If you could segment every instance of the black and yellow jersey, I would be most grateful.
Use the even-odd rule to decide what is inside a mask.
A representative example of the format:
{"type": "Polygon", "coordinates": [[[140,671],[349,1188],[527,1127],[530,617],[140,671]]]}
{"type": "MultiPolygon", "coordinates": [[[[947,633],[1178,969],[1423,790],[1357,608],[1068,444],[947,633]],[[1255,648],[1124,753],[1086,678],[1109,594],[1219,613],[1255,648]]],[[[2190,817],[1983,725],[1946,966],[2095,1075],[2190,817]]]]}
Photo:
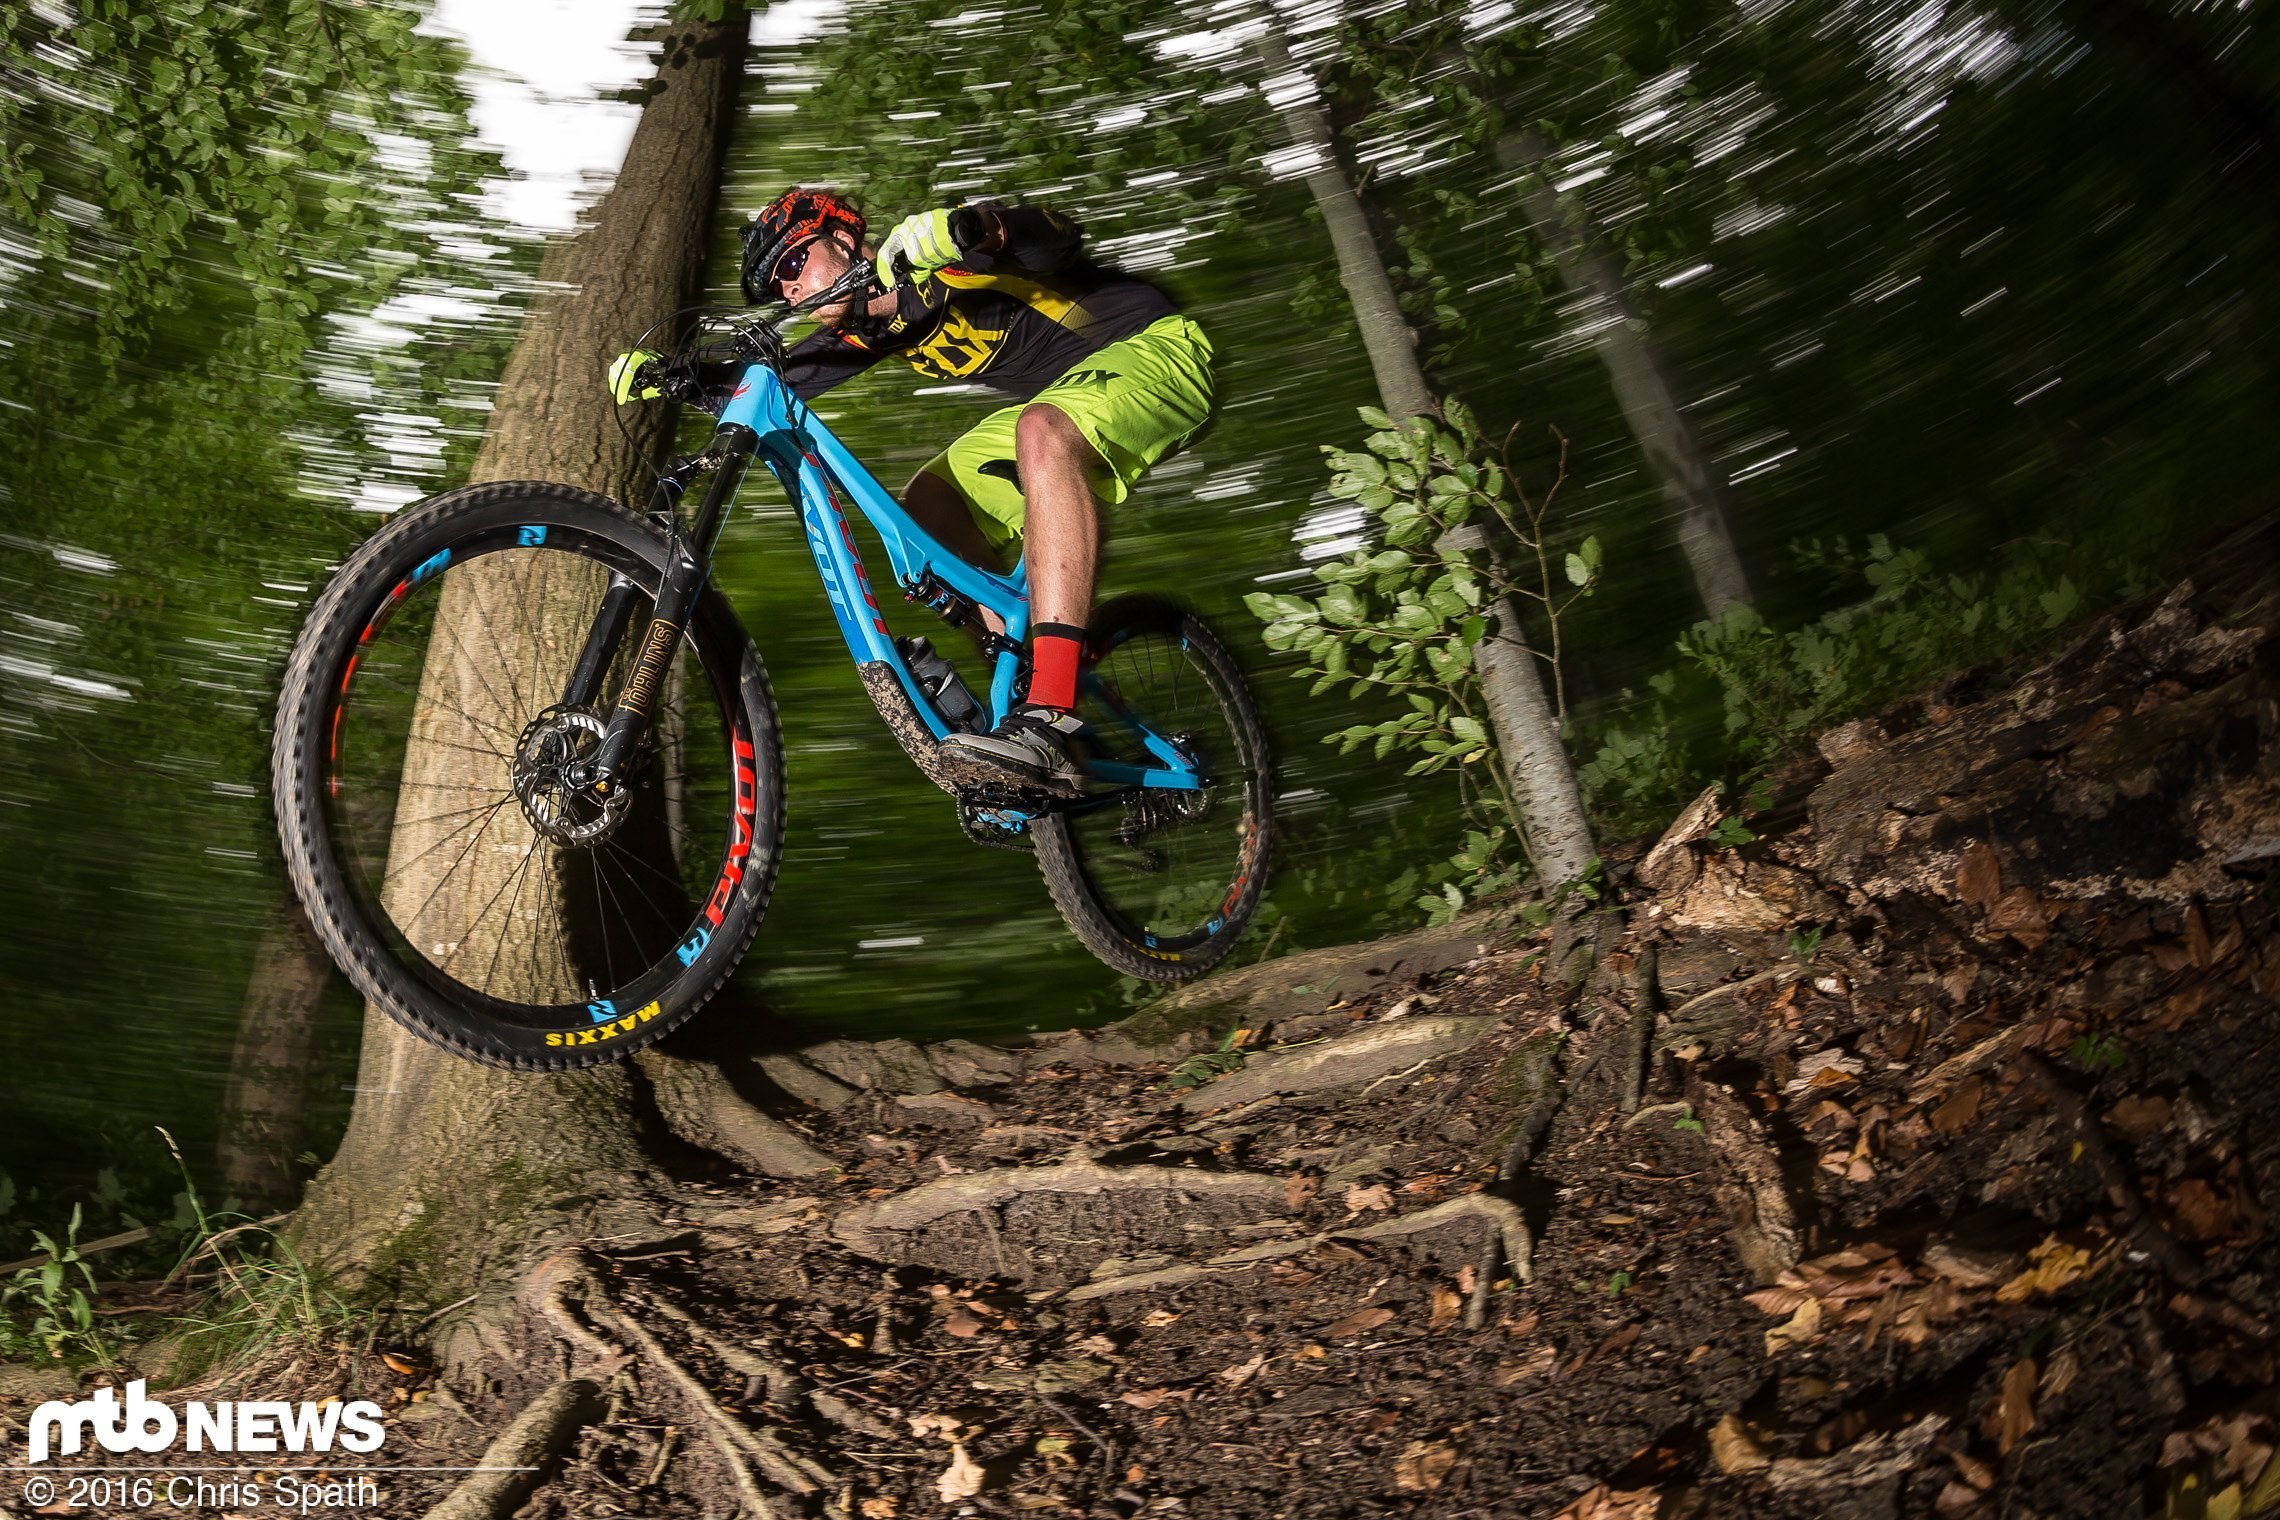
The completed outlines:
{"type": "Polygon", "coordinates": [[[1161,290],[1140,279],[1081,257],[1081,230],[1073,220],[1045,208],[983,206],[989,234],[957,263],[898,287],[899,308],[891,318],[861,317],[847,327],[820,329],[790,347],[780,373],[796,394],[811,399],[890,355],[900,356],[928,379],[975,382],[1015,400],[1027,400],[1099,349],[1140,331],[1177,308],[1161,290]]]}

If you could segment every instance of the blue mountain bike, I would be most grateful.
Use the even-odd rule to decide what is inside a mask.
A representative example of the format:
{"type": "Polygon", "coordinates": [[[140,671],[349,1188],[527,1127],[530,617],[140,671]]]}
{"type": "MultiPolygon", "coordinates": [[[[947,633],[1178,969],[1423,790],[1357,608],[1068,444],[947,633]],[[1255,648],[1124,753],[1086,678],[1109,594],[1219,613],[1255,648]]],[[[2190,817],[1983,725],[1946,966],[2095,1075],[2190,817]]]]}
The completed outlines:
{"type": "Polygon", "coordinates": [[[1256,909],[1268,865],[1274,799],[1266,733],[1233,657],[1197,616],[1168,598],[1136,594],[1104,602],[1091,617],[1079,694],[1083,795],[957,783],[936,761],[937,744],[955,729],[993,727],[1026,685],[1027,577],[975,568],[928,537],[778,377],[783,337],[775,322],[701,319],[660,370],[665,392],[717,416],[710,446],[669,466],[646,514],[567,486],[526,481],[469,486],[402,510],[344,563],[315,604],[287,668],[273,751],[273,782],[288,872],[321,940],[363,994],[422,1037],[486,1064],[556,1070],[614,1060],[665,1036],[721,989],[759,930],[781,854],[785,807],[777,712],[758,652],[708,575],[712,547],[755,458],[798,505],[807,543],[863,686],[912,762],[955,799],[958,821],[977,843],[1034,850],[1052,898],[1077,938],[1115,970],[1160,983],[1197,977],[1225,958],[1256,909]],[[978,694],[927,643],[891,635],[848,526],[850,504],[877,530],[901,592],[980,643],[990,674],[978,694]],[[695,377],[742,367],[726,400],[695,377]],[[703,480],[701,499],[686,523],[680,505],[703,480]]]}

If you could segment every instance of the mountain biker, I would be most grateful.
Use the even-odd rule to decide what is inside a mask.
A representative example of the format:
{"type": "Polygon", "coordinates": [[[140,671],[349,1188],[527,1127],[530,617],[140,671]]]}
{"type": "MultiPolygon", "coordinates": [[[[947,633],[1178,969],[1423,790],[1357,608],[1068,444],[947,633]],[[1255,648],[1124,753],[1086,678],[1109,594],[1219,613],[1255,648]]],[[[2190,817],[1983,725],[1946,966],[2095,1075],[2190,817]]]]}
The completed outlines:
{"type": "MultiPolygon", "coordinates": [[[[1031,677],[1024,699],[990,734],[951,734],[941,757],[958,780],[1024,780],[1074,794],[1084,773],[1069,752],[1077,675],[1102,540],[1098,503],[1121,503],[1148,468],[1192,439],[1213,415],[1212,347],[1203,332],[1157,287],[1082,255],[1080,226],[1048,208],[984,202],[908,215],[878,245],[868,241],[862,213],[830,191],[794,187],[765,208],[743,229],[742,289],[754,303],[778,297],[797,303],[831,286],[864,258],[875,265],[873,286],[818,309],[819,328],[788,349],[780,374],[795,394],[811,399],[893,353],[928,378],[976,382],[1013,399],[950,444],[911,479],[900,498],[907,512],[936,540],[973,563],[998,569],[1003,547],[1021,542],[1029,576],[1031,677]]],[[[620,402],[645,395],[639,352],[622,356],[610,372],[620,402]]]]}

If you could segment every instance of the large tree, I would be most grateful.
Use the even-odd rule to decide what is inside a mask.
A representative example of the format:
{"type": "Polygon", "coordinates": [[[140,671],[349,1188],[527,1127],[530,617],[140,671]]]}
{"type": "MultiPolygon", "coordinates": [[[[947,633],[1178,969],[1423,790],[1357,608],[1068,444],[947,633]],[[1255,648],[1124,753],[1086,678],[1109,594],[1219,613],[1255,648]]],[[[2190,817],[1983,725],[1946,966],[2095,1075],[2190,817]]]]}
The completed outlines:
{"type": "MultiPolygon", "coordinates": [[[[340,1149],[313,1184],[293,1227],[303,1247],[334,1268],[366,1276],[396,1295],[440,1302],[485,1293],[450,1343],[456,1366],[496,1344],[491,1306],[510,1297],[516,1268],[552,1240],[620,1235],[652,1227],[669,1184],[646,1142],[659,1116],[691,1138],[766,1165],[740,1137],[767,1136],[767,1120],[739,1106],[715,1068],[653,1051],[642,1060],[563,1074],[507,1074],[448,1055],[375,1013],[367,1015],[357,1102],[340,1149]]],[[[638,501],[645,456],[661,445],[668,418],[652,409],[629,441],[618,432],[602,375],[624,338],[690,300],[703,282],[714,202],[742,67],[746,20],[734,10],[725,21],[675,24],[664,32],[656,75],[615,185],[545,257],[542,287],[504,376],[472,480],[547,479],[638,501]]],[[[438,615],[483,640],[543,640],[564,606],[591,607],[586,597],[499,597],[475,564],[452,571],[438,615]]],[[[448,725],[425,727],[404,765],[408,778],[449,768],[448,725]]],[[[449,658],[431,652],[422,700],[462,708],[482,701],[480,692],[436,692],[458,678],[449,658]]],[[[776,1154],[773,1164],[795,1171],[821,1162],[776,1154]]],[[[458,647],[444,635],[433,650],[458,647]]]]}

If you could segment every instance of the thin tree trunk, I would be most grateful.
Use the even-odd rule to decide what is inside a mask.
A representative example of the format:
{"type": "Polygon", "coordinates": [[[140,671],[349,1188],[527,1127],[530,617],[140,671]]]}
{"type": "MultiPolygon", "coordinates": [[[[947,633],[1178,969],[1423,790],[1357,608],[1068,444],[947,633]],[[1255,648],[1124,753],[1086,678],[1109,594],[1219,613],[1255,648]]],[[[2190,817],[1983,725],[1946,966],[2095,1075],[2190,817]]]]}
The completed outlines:
{"type": "Polygon", "coordinates": [[[1590,303],[1594,342],[1627,422],[1676,517],[1679,544],[1691,568],[1706,614],[1717,619],[1731,605],[1753,601],[1749,582],[1733,538],[1725,482],[1680,409],[1667,361],[1649,336],[1616,263],[1597,240],[1579,203],[1564,201],[1549,185],[1549,148],[1534,131],[1522,130],[1503,137],[1496,150],[1501,164],[1529,174],[1520,196],[1526,212],[1569,288],[1590,303]]]}
{"type": "MultiPolygon", "coordinates": [[[[302,1245],[322,1262],[403,1303],[461,1298],[557,1239],[643,1229],[653,1217],[659,1179],[643,1145],[640,1083],[624,1063],[565,1074],[509,1074],[459,1059],[410,1036],[382,1014],[367,1012],[356,1103],[340,1151],[315,1181],[294,1226],[302,1245]]],[[[630,446],[616,428],[604,378],[608,358],[646,324],[681,305],[702,285],[712,211],[742,66],[746,20],[734,7],[727,21],[675,28],[665,38],[657,77],[614,187],[543,261],[541,295],[508,364],[472,480],[551,479],[638,500],[642,452],[660,444],[671,419],[650,407],[630,446]]],[[[501,596],[496,573],[481,560],[447,571],[437,620],[462,637],[440,634],[433,641],[404,776],[437,785],[465,784],[448,704],[482,716],[489,703],[452,656],[458,648],[518,647],[551,634],[543,595],[501,596]]],[[[469,902],[417,909],[416,936],[449,942],[468,931],[469,902]]],[[[422,824],[400,821],[390,848],[410,860],[422,824]]],[[[507,856],[530,836],[519,816],[495,840],[507,856]]],[[[581,623],[593,600],[561,587],[581,623]]],[[[395,886],[388,900],[400,916],[413,901],[395,886]]],[[[458,1365],[478,1347],[456,1346],[450,1359],[458,1365]]]]}
{"type": "MultiPolygon", "coordinates": [[[[1581,877],[1596,851],[1575,776],[1516,606],[1507,596],[1490,607],[1492,627],[1475,656],[1498,747],[1515,790],[1529,852],[1547,886],[1581,877]]],[[[1385,409],[1392,418],[1439,414],[1373,231],[1339,154],[1333,131],[1308,78],[1295,64],[1271,16],[1258,48],[1268,74],[1306,83],[1278,108],[1296,144],[1313,149],[1317,162],[1305,178],[1329,230],[1342,282],[1348,293],[1385,409]]],[[[1443,535],[1435,546],[1442,552],[1494,553],[1480,527],[1467,525],[1443,535]]]]}
{"type": "Polygon", "coordinates": [[[218,1170],[225,1194],[243,1204],[268,1204],[288,1200],[294,1188],[293,1163],[304,1147],[317,1006],[335,971],[296,903],[287,901],[272,911],[259,942],[233,1049],[217,1145],[218,1170]]]}

